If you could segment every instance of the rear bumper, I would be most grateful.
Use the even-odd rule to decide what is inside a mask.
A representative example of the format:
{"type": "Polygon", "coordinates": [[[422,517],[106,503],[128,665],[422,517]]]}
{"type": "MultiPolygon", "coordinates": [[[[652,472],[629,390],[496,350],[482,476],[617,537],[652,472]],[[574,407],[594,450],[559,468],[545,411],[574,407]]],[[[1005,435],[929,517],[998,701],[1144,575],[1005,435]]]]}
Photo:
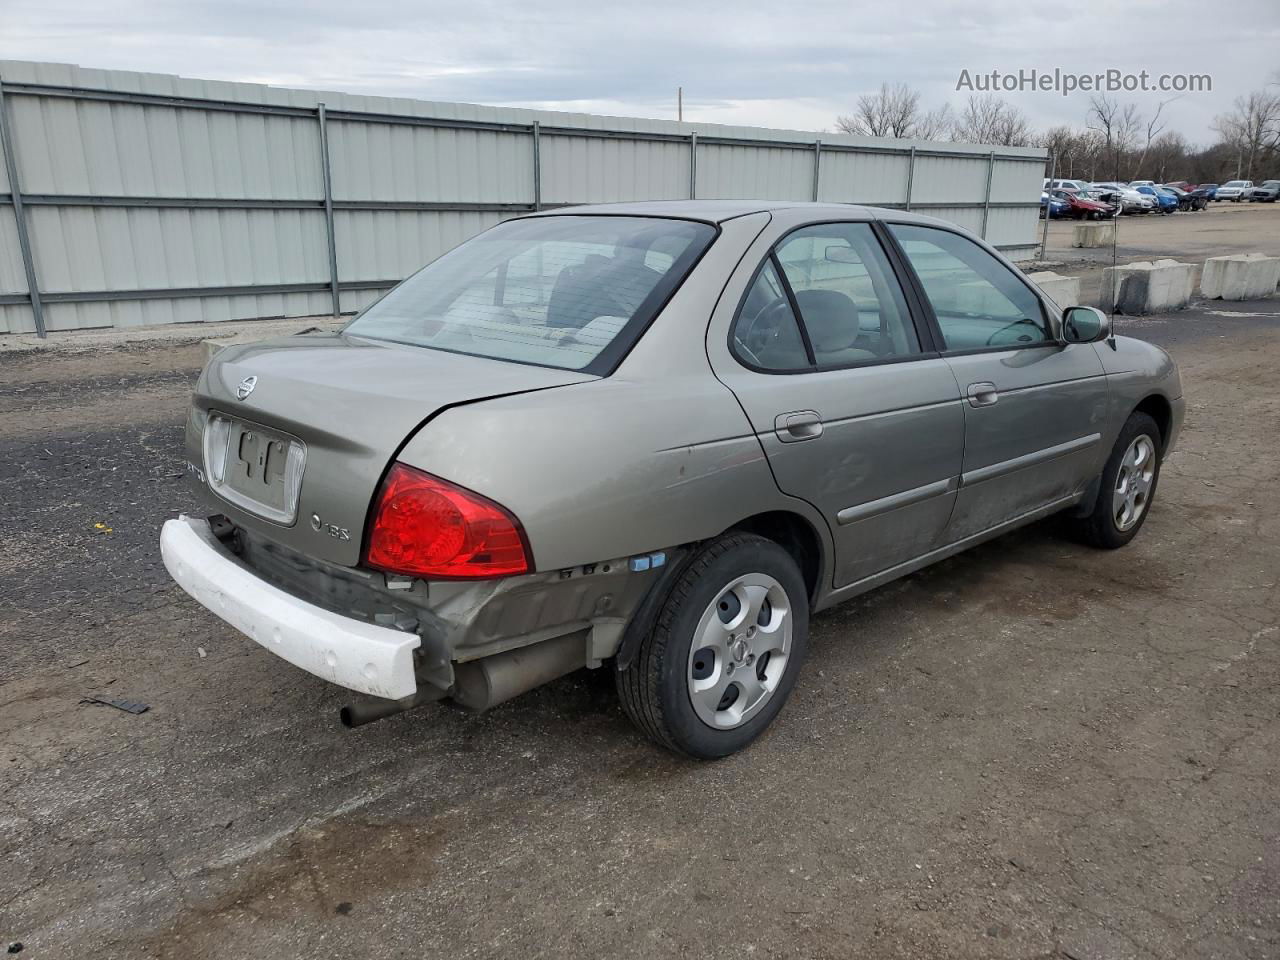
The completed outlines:
{"type": "Polygon", "coordinates": [[[164,523],[161,538],[162,557],[169,574],[195,600],[260,645],[294,665],[332,683],[373,696],[399,700],[417,691],[413,652],[422,642],[418,635],[341,616],[286,593],[256,576],[214,537],[207,521],[183,516],[164,523]]]}

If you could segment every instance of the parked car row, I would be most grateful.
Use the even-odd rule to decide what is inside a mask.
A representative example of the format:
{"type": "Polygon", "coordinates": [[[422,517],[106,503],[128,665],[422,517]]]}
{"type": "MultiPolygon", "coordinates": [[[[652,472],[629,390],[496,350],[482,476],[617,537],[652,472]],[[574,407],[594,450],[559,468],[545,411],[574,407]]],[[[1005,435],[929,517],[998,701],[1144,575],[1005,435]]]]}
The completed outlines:
{"type": "Polygon", "coordinates": [[[1280,196],[1280,180],[1267,180],[1257,185],[1248,180],[1234,180],[1220,185],[1212,183],[1198,184],[1182,181],[1159,184],[1149,180],[1094,182],[1071,179],[1051,179],[1045,178],[1041,198],[1041,217],[1086,219],[1098,219],[1117,216],[1121,214],[1190,212],[1204,210],[1211,201],[1227,200],[1233,202],[1275,202],[1280,196]]]}

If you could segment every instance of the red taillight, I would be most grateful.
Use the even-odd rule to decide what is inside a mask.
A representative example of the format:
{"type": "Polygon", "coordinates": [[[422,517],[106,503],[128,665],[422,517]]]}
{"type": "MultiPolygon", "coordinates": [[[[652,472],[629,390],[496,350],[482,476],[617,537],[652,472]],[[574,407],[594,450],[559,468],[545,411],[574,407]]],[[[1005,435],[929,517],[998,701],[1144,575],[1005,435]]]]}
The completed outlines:
{"type": "Polygon", "coordinates": [[[530,572],[530,564],[525,539],[517,520],[499,505],[483,497],[398,462],[391,467],[382,486],[369,536],[365,560],[368,566],[395,573],[440,578],[490,578],[530,572]]]}

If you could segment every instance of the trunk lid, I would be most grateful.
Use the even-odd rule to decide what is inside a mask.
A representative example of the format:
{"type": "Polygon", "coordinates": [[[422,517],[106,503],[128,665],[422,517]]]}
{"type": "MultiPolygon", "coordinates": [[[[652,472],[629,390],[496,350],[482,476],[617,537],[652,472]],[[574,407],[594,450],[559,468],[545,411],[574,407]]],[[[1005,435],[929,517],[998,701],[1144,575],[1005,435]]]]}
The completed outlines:
{"type": "Polygon", "coordinates": [[[349,336],[340,333],[288,337],[225,348],[210,363],[199,379],[187,428],[188,459],[222,511],[237,522],[308,556],[348,566],[359,562],[367,513],[381,476],[398,450],[424,423],[443,408],[597,379],[581,372],[533,366],[349,336]],[[210,471],[209,448],[225,450],[225,465],[210,471]],[[225,424],[210,430],[209,423],[219,420],[225,424]]]}

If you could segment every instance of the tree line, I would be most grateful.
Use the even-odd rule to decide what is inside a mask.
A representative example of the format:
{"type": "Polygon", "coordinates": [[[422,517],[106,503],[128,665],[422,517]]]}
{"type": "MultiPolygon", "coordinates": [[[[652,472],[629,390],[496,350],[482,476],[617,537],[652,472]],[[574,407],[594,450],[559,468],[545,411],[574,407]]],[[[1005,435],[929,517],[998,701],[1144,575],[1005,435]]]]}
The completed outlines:
{"type": "Polygon", "coordinates": [[[1179,132],[1169,128],[1163,111],[1177,97],[1164,100],[1145,113],[1135,103],[1123,103],[1104,94],[1091,96],[1083,128],[1061,125],[1039,131],[1020,109],[995,94],[972,94],[958,112],[948,104],[929,110],[922,105],[919,92],[904,84],[882,84],[878,92],[859,97],[853,114],[837,117],[836,129],[844,133],[869,136],[1046,148],[1055,160],[1056,177],[1096,181],[1150,179],[1159,182],[1182,180],[1200,183],[1280,178],[1280,70],[1263,88],[1237,97],[1230,110],[1216,117],[1211,127],[1215,140],[1207,146],[1193,145],[1179,132]]]}

